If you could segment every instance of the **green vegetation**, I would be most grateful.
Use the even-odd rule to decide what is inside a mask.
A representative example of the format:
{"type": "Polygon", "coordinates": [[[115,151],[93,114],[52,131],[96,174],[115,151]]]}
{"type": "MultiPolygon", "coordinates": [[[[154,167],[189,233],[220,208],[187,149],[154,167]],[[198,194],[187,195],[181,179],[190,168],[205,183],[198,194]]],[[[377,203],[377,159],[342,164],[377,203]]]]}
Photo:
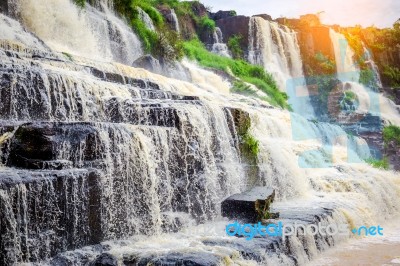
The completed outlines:
{"type": "Polygon", "coordinates": [[[400,86],[400,69],[396,67],[392,67],[387,65],[385,65],[383,71],[383,78],[387,80],[390,86],[399,88],[400,86]]]}
{"type": "Polygon", "coordinates": [[[200,19],[199,23],[202,30],[214,31],[216,26],[215,21],[209,18],[207,17],[209,16],[204,16],[200,19]]]}
{"type": "Polygon", "coordinates": [[[344,98],[345,101],[353,101],[357,99],[357,97],[355,93],[351,91],[345,91],[344,94],[345,95],[344,98]]]}
{"type": "Polygon", "coordinates": [[[317,63],[319,68],[321,69],[322,73],[334,73],[336,70],[336,66],[335,61],[327,56],[320,52],[319,52],[315,55],[315,59],[317,63]]]}
{"type": "Polygon", "coordinates": [[[369,159],[364,160],[369,164],[375,168],[387,170],[389,169],[389,163],[387,158],[380,159],[382,160],[376,159],[371,158],[369,159]]]}
{"type": "Polygon", "coordinates": [[[73,59],[72,55],[66,52],[62,52],[62,53],[68,60],[73,61],[73,59]]]}
{"type": "Polygon", "coordinates": [[[374,72],[370,69],[364,69],[360,71],[360,75],[359,82],[360,83],[366,86],[373,86],[374,82],[374,72]]]}
{"type": "Polygon", "coordinates": [[[321,52],[317,52],[314,56],[308,56],[302,59],[305,67],[305,75],[309,77],[313,77],[320,75],[331,75],[336,74],[336,65],[335,60],[326,55],[321,52]]]}
{"type": "Polygon", "coordinates": [[[400,128],[399,126],[392,125],[384,127],[383,132],[383,136],[385,144],[389,144],[388,143],[393,141],[398,145],[400,145],[400,128]]]}
{"type": "Polygon", "coordinates": [[[83,8],[84,8],[86,4],[86,0],[74,0],[74,2],[78,7],[83,8]]]}
{"type": "MultiPolygon", "coordinates": [[[[364,43],[366,47],[370,48],[372,53],[375,57],[375,60],[381,73],[382,81],[384,85],[398,87],[400,84],[400,70],[395,67],[387,66],[387,64],[395,64],[395,60],[393,56],[397,54],[397,46],[400,42],[400,23],[397,22],[390,28],[379,29],[374,26],[363,28],[359,26],[348,28],[342,28],[341,31],[345,36],[350,46],[355,52],[355,58],[354,58],[359,65],[361,70],[367,69],[367,64],[365,64],[365,53],[363,43],[364,43]]],[[[366,74],[364,78],[368,78],[368,74],[366,74]]],[[[360,80],[365,84],[365,80],[360,80]]]]}
{"type": "MultiPolygon", "coordinates": [[[[164,1],[154,0],[114,0],[114,9],[129,21],[130,25],[137,34],[141,40],[143,47],[146,52],[150,53],[155,57],[165,62],[182,59],[183,54],[183,43],[178,34],[175,32],[168,29],[164,22],[163,16],[161,14],[155,7],[162,3],[164,1]],[[140,8],[147,13],[152,20],[157,30],[157,33],[147,28],[145,24],[140,18],[138,8],[140,8]]],[[[177,1],[166,1],[172,4],[180,3],[177,1]]]]}
{"type": "Polygon", "coordinates": [[[259,89],[265,92],[269,97],[269,101],[272,105],[279,106],[283,108],[289,108],[287,102],[288,96],[284,93],[279,91],[278,87],[272,76],[266,72],[262,67],[252,65],[242,60],[235,60],[230,58],[219,56],[208,51],[200,41],[196,39],[184,43],[184,52],[189,59],[196,60],[201,65],[205,67],[224,71],[227,73],[232,72],[237,77],[246,82],[253,84],[259,89]]]}
{"type": "Polygon", "coordinates": [[[230,37],[227,43],[227,45],[229,49],[232,54],[232,57],[235,59],[243,59],[243,51],[241,47],[241,43],[243,38],[241,35],[232,35],[234,36],[230,37]]]}
{"type": "Polygon", "coordinates": [[[343,98],[340,103],[340,106],[342,110],[346,110],[349,111],[348,108],[349,107],[351,107],[356,108],[356,104],[357,106],[359,102],[358,101],[357,95],[354,92],[350,91],[345,91],[344,94],[343,98]]]}
{"type": "Polygon", "coordinates": [[[257,156],[259,152],[259,141],[257,140],[247,132],[244,136],[242,136],[243,147],[243,151],[248,155],[253,156],[257,156]]]}
{"type": "Polygon", "coordinates": [[[255,96],[257,96],[256,95],[255,91],[251,88],[251,86],[240,80],[235,80],[231,89],[231,92],[239,94],[246,95],[251,96],[249,95],[255,96]]]}

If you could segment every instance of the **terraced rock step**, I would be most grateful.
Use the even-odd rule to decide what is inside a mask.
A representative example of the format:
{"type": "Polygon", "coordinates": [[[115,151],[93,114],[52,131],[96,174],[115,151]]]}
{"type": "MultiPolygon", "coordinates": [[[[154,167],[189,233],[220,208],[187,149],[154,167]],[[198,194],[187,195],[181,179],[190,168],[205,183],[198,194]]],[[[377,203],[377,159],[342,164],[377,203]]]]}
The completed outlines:
{"type": "Polygon", "coordinates": [[[44,258],[54,256],[60,252],[81,247],[87,245],[98,243],[102,238],[99,208],[100,208],[100,188],[99,183],[100,175],[99,171],[84,169],[74,169],[62,171],[32,171],[8,169],[0,171],[0,230],[1,234],[0,243],[0,264],[5,265],[11,265],[23,259],[29,261],[37,261],[44,258]]]}

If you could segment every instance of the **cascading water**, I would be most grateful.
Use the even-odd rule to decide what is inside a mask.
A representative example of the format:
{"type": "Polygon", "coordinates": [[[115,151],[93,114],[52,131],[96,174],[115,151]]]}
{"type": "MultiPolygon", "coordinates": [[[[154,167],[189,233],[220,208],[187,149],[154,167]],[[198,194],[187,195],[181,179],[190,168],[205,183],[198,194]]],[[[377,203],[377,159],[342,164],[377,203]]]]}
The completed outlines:
{"type": "Polygon", "coordinates": [[[139,15],[140,19],[143,21],[147,28],[153,31],[155,31],[156,30],[152,20],[148,14],[143,10],[141,8],[137,7],[137,8],[139,15]]]}
{"type": "Polygon", "coordinates": [[[314,111],[310,102],[309,95],[303,72],[303,67],[298,44],[296,33],[285,27],[281,26],[277,23],[266,20],[260,17],[251,17],[249,24],[249,50],[248,59],[250,63],[263,66],[267,71],[273,75],[281,91],[286,91],[289,96],[289,103],[294,111],[306,117],[310,118],[314,117],[314,111]]]}
{"type": "Polygon", "coordinates": [[[350,46],[349,46],[347,41],[345,37],[341,34],[330,28],[330,36],[334,49],[335,55],[335,59],[337,71],[337,76],[340,81],[345,82],[359,82],[360,72],[359,68],[354,59],[354,53],[350,46]]]}
{"type": "MultiPolygon", "coordinates": [[[[230,221],[221,219],[219,206],[223,199],[248,187],[249,181],[237,145],[236,123],[231,110],[241,110],[251,118],[250,134],[259,140],[258,164],[260,175],[257,185],[266,185],[276,189],[278,200],[273,207],[285,222],[363,225],[371,225],[399,214],[400,198],[399,174],[389,171],[380,171],[359,162],[370,155],[364,139],[349,136],[338,126],[309,120],[299,115],[268,107],[257,100],[228,93],[228,85],[214,74],[186,64],[194,78],[193,84],[176,80],[117,63],[100,62],[77,57],[70,58],[53,51],[14,21],[1,15],[0,36],[0,46],[0,183],[0,263],[5,265],[32,262],[55,265],[65,264],[74,265],[88,264],[102,253],[111,254],[121,263],[158,264],[180,261],[203,265],[235,264],[246,265],[303,265],[323,251],[341,241],[348,236],[293,236],[283,240],[275,238],[255,238],[251,241],[225,235],[225,227],[230,221]]],[[[287,56],[284,51],[296,52],[296,39],[293,33],[272,23],[252,18],[253,31],[261,26],[267,28],[268,39],[260,33],[252,41],[257,60],[274,60],[265,56],[268,46],[278,52],[270,54],[278,61],[287,62],[276,74],[297,77],[295,56],[287,56]],[[271,36],[280,40],[276,45],[271,36]]],[[[53,38],[43,38],[48,47],[63,41],[53,38]]],[[[83,53],[82,47],[71,44],[72,54],[83,53]]],[[[111,16],[92,9],[97,18],[111,16]]],[[[33,33],[40,37],[39,30],[32,26],[33,33]]]]}
{"type": "Polygon", "coordinates": [[[231,57],[227,46],[223,41],[223,35],[221,29],[218,27],[217,26],[214,30],[213,37],[213,42],[214,42],[212,46],[212,52],[222,56],[229,57],[231,57]]]}
{"type": "Polygon", "coordinates": [[[85,9],[80,10],[72,1],[66,0],[47,1],[19,0],[17,13],[20,17],[25,27],[36,34],[40,38],[53,50],[94,59],[101,61],[107,61],[111,60],[123,63],[130,64],[143,54],[140,42],[138,38],[123,21],[115,16],[108,8],[107,3],[97,2],[97,5],[101,5],[104,11],[103,13],[87,4],[85,9]]]}
{"type": "Polygon", "coordinates": [[[335,54],[335,57],[337,69],[337,77],[342,83],[342,88],[343,92],[348,91],[354,92],[357,97],[358,105],[355,111],[356,113],[367,114],[371,114],[375,116],[383,118],[386,121],[396,124],[400,124],[399,113],[394,103],[390,100],[377,92],[375,86],[382,86],[380,80],[379,74],[376,65],[373,60],[369,51],[364,47],[366,63],[370,65],[374,77],[375,85],[369,86],[363,85],[359,83],[360,75],[360,70],[357,63],[354,60],[354,52],[343,35],[334,31],[333,29],[330,29],[330,35],[335,54]]]}
{"type": "Polygon", "coordinates": [[[383,87],[379,73],[379,71],[378,67],[374,61],[371,54],[370,50],[363,44],[365,60],[365,62],[373,73],[373,84],[369,84],[371,85],[373,89],[378,90],[383,87]]]}
{"type": "Polygon", "coordinates": [[[169,15],[173,25],[174,25],[174,28],[176,32],[180,33],[180,28],[179,21],[174,9],[171,9],[171,11],[170,15],[169,15]]]}

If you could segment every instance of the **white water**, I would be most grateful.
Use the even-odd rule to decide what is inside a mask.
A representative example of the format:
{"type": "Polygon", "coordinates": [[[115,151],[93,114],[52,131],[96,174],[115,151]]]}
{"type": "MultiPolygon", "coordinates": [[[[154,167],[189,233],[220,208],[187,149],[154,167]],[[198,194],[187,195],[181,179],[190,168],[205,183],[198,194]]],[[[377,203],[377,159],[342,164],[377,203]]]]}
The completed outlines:
{"type": "MultiPolygon", "coordinates": [[[[229,124],[222,107],[237,107],[249,112],[252,120],[251,134],[260,142],[259,164],[263,183],[277,189],[277,209],[300,210],[305,214],[323,204],[334,204],[337,211],[324,222],[374,225],[382,219],[389,219],[400,211],[400,190],[399,173],[377,170],[361,162],[360,158],[369,157],[369,151],[364,140],[350,138],[340,127],[328,124],[311,122],[301,116],[277,109],[264,108],[256,101],[247,99],[243,96],[229,94],[227,84],[216,75],[189,65],[194,83],[182,82],[116,63],[103,63],[77,58],[75,63],[38,61],[32,70],[30,59],[8,58],[2,54],[1,63],[9,67],[19,65],[19,69],[38,74],[44,81],[43,90],[37,93],[34,86],[14,87],[13,98],[23,91],[28,97],[12,104],[10,120],[35,120],[34,114],[27,112],[35,97],[40,97],[45,107],[42,120],[55,121],[96,121],[94,128],[99,137],[96,142],[104,163],[102,181],[102,226],[107,238],[112,239],[145,233],[138,228],[145,227],[147,233],[156,234],[160,232],[160,222],[163,214],[188,217],[170,207],[180,202],[184,211],[204,221],[219,216],[219,203],[226,197],[246,188],[247,182],[233,139],[229,131],[229,124]],[[130,109],[135,102],[148,99],[134,86],[102,81],[88,74],[86,66],[94,66],[99,70],[122,74],[127,77],[154,81],[161,86],[160,96],[149,101],[177,109],[182,128],[151,127],[150,118],[143,115],[143,120],[149,119],[148,124],[137,125],[104,123],[109,118],[105,107],[115,98],[124,120],[137,109],[130,109]],[[188,104],[170,101],[170,92],[201,96],[201,104],[188,104]],[[177,169],[177,160],[186,159],[184,169],[177,169]],[[176,201],[173,190],[178,190],[183,197],[176,201]],[[199,172],[192,168],[196,163],[203,166],[199,172]],[[299,163],[300,154],[311,151],[303,156],[305,162],[299,163]],[[331,146],[323,143],[326,139],[332,140],[331,146]]],[[[211,222],[193,228],[189,219],[187,230],[176,234],[159,234],[149,238],[140,236],[120,242],[110,240],[111,254],[150,252],[160,253],[173,251],[186,252],[206,252],[226,258],[227,262],[249,265],[257,265],[255,261],[245,261],[234,248],[222,245],[208,246],[203,243],[204,239],[233,241],[224,234],[224,227],[229,221],[211,222]]],[[[288,240],[294,256],[303,264],[318,254],[314,238],[302,239],[294,237],[288,240]],[[304,253],[304,245],[311,254],[304,253]]],[[[58,159],[74,160],[77,167],[84,163],[83,153],[85,142],[77,152],[66,141],[57,154],[58,159]]],[[[26,186],[22,184],[9,194],[1,192],[2,202],[11,202],[11,197],[17,195],[22,207],[28,203],[28,198],[42,193],[43,187],[35,187],[32,191],[38,193],[26,195],[26,186]]],[[[291,262],[289,257],[263,253],[263,265],[287,264],[291,262]]],[[[84,200],[83,188],[77,182],[73,182],[71,209],[84,200]]],[[[49,184],[48,200],[58,196],[49,184]]],[[[16,231],[19,225],[17,219],[9,219],[16,231]]],[[[86,210],[76,208],[73,213],[78,216],[86,210]]],[[[79,231],[79,224],[75,220],[74,230],[79,231]]],[[[334,238],[335,244],[343,239],[334,238]]],[[[20,32],[20,27],[15,27],[16,33],[20,32]]],[[[270,40],[264,44],[275,45],[270,40]]],[[[11,204],[6,210],[12,211],[11,204]]]]}
{"type": "Polygon", "coordinates": [[[171,15],[170,13],[171,19],[173,22],[174,27],[176,32],[180,33],[180,28],[179,21],[174,9],[171,9],[171,15]]]}
{"type": "Polygon", "coordinates": [[[343,82],[349,81],[354,82],[359,82],[359,69],[357,65],[354,60],[354,53],[348,43],[346,39],[342,34],[338,33],[332,29],[330,29],[330,36],[334,49],[335,55],[335,59],[338,79],[343,82]]]}
{"type": "Polygon", "coordinates": [[[295,112],[309,118],[315,117],[314,111],[310,102],[309,94],[304,77],[303,71],[303,67],[298,44],[296,33],[286,27],[274,22],[268,21],[260,17],[251,17],[249,24],[249,52],[248,59],[250,63],[263,66],[275,79],[280,90],[286,92],[289,96],[289,103],[295,112]]]}
{"type": "Polygon", "coordinates": [[[157,30],[156,29],[151,18],[150,17],[146,12],[139,7],[137,7],[137,9],[139,13],[139,18],[143,21],[147,28],[153,31],[157,30]]]}
{"type": "Polygon", "coordinates": [[[81,10],[69,0],[56,0],[52,1],[40,0],[19,0],[18,5],[18,12],[25,27],[33,32],[51,48],[56,51],[69,53],[73,55],[77,55],[101,61],[115,61],[127,64],[131,64],[132,62],[143,54],[140,42],[138,38],[123,21],[115,16],[108,8],[106,3],[100,2],[105,12],[101,12],[96,9],[86,5],[86,8],[81,10]]]}
{"type": "Polygon", "coordinates": [[[213,35],[213,41],[212,52],[222,56],[229,57],[231,57],[229,50],[226,44],[225,42],[224,44],[223,35],[221,29],[218,27],[217,26],[214,30],[213,35]]]}
{"type": "Polygon", "coordinates": [[[379,73],[379,71],[378,67],[374,61],[371,53],[369,49],[363,44],[365,60],[365,63],[369,65],[370,68],[373,72],[375,85],[378,89],[383,87],[379,73]]]}

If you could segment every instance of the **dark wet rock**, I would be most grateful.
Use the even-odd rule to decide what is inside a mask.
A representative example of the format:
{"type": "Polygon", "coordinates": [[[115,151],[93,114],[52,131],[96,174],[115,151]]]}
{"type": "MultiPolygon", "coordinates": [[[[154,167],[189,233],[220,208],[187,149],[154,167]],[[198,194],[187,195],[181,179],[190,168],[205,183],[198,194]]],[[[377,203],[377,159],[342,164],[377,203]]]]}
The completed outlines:
{"type": "Polygon", "coordinates": [[[273,201],[275,196],[275,192],[273,189],[265,187],[256,187],[245,192],[232,195],[223,201],[221,205],[221,210],[222,216],[227,217],[231,219],[243,220],[253,222],[259,221],[262,219],[267,219],[271,216],[265,217],[267,213],[269,216],[270,206],[273,201]]]}
{"type": "Polygon", "coordinates": [[[208,12],[206,7],[201,3],[197,1],[190,2],[191,4],[191,8],[193,11],[195,16],[199,17],[203,17],[208,15],[208,12]]]}
{"type": "Polygon", "coordinates": [[[178,24],[179,22],[175,20],[175,18],[173,15],[173,10],[169,7],[165,5],[161,5],[157,7],[158,11],[162,14],[165,19],[165,22],[169,25],[171,29],[176,30],[178,29],[178,24]]]}
{"type": "Polygon", "coordinates": [[[260,17],[266,20],[271,21],[273,20],[271,16],[267,14],[257,14],[259,15],[254,15],[254,17],[260,17]]]}
{"type": "Polygon", "coordinates": [[[161,74],[162,72],[162,68],[159,60],[150,55],[144,55],[133,62],[132,66],[135,67],[142,68],[154,73],[161,74]]]}
{"type": "Polygon", "coordinates": [[[125,84],[125,80],[123,76],[119,74],[113,73],[105,73],[105,79],[110,82],[114,83],[125,84]]]}
{"type": "Polygon", "coordinates": [[[210,18],[216,21],[222,19],[228,18],[231,17],[236,16],[236,11],[232,10],[226,11],[219,10],[221,11],[219,11],[215,13],[210,13],[210,18]]]}
{"type": "Polygon", "coordinates": [[[227,121],[233,121],[228,123],[232,135],[241,157],[242,162],[248,178],[248,182],[249,186],[255,186],[264,185],[260,178],[260,170],[258,166],[258,159],[256,154],[248,152],[246,144],[244,140],[247,135],[251,125],[251,119],[249,113],[237,108],[225,108],[225,112],[227,121]]]}
{"type": "MultiPolygon", "coordinates": [[[[86,147],[82,152],[84,160],[93,160],[97,158],[94,154],[97,153],[95,149],[96,145],[93,141],[98,137],[95,129],[88,123],[72,123],[68,124],[47,122],[49,123],[31,123],[20,126],[15,133],[10,146],[9,160],[7,161],[8,166],[12,166],[31,169],[42,169],[46,166],[51,166],[58,165],[55,169],[60,169],[72,166],[72,162],[58,156],[59,149],[63,144],[68,143],[72,149],[78,150],[82,142],[86,143],[86,147]]],[[[73,159],[78,160],[78,158],[73,159]]]]}
{"type": "Polygon", "coordinates": [[[186,253],[176,253],[172,252],[167,254],[159,255],[151,255],[147,257],[134,257],[130,259],[124,259],[124,264],[128,266],[134,265],[141,266],[152,265],[156,266],[171,265],[194,266],[214,266],[221,265],[222,258],[214,254],[210,253],[201,252],[191,253],[190,252],[186,253]]]}
{"type": "Polygon", "coordinates": [[[104,253],[99,256],[92,262],[88,265],[93,266],[119,266],[117,258],[113,256],[112,255],[107,253],[104,253]]]}
{"type": "Polygon", "coordinates": [[[222,19],[216,21],[216,25],[220,28],[223,34],[225,40],[229,40],[229,38],[235,35],[239,35],[242,36],[241,47],[243,51],[247,51],[249,46],[248,42],[249,30],[249,24],[250,18],[246,16],[233,16],[235,17],[230,17],[222,19]]]}
{"type": "Polygon", "coordinates": [[[235,127],[235,131],[237,132],[237,135],[242,135],[247,133],[250,128],[251,122],[250,116],[249,113],[241,109],[237,108],[226,108],[226,110],[230,113],[233,118],[233,123],[235,127]]]}

